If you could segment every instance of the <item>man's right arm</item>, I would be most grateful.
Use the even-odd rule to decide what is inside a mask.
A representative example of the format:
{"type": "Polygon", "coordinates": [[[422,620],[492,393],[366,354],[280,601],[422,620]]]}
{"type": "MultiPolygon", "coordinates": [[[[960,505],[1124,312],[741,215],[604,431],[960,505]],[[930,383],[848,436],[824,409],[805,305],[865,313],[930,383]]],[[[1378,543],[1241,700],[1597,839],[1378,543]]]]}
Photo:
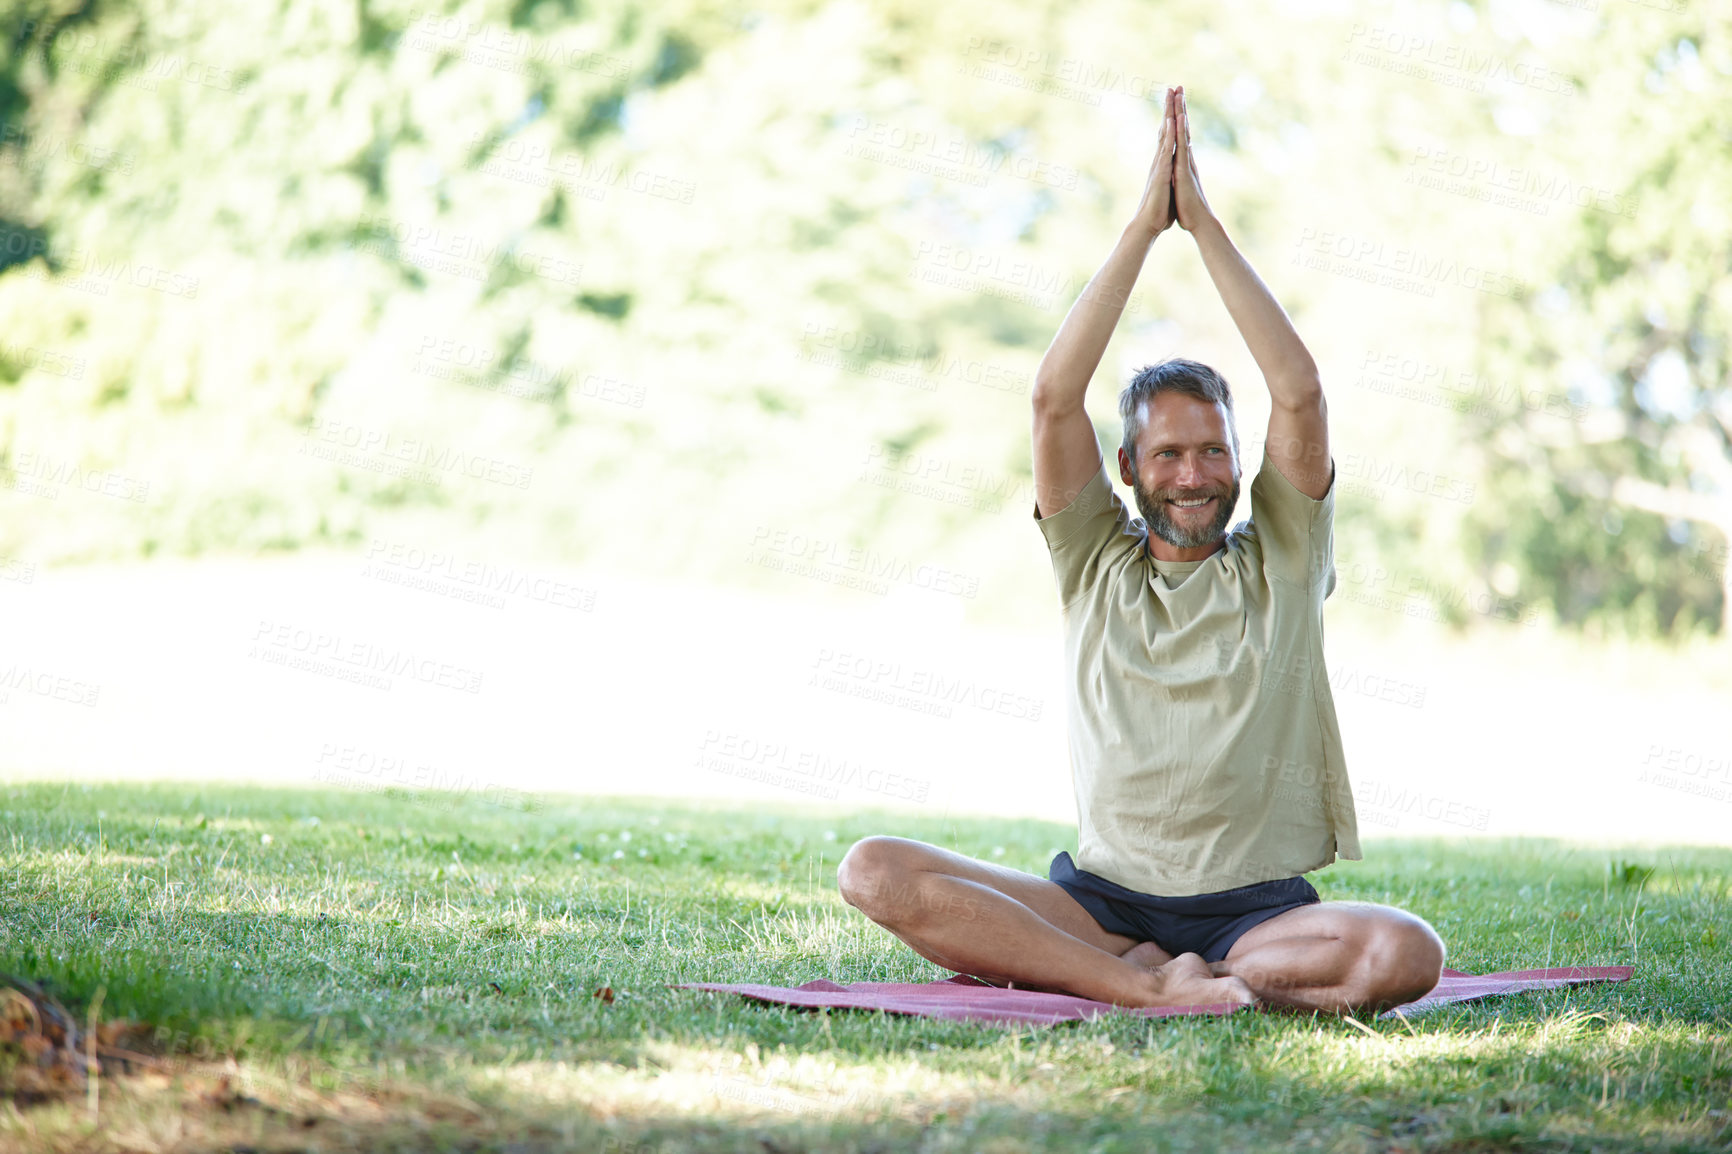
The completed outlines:
{"type": "Polygon", "coordinates": [[[1102,357],[1154,238],[1133,223],[1124,233],[1109,258],[1073,306],[1037,372],[1033,392],[1033,468],[1036,503],[1043,518],[1063,510],[1103,466],[1098,439],[1084,403],[1087,387],[1102,357]]]}
{"type": "Polygon", "coordinates": [[[1174,98],[1169,91],[1159,143],[1138,211],[1104,264],[1073,305],[1037,371],[1033,391],[1033,465],[1036,506],[1042,518],[1061,512],[1103,466],[1099,444],[1084,404],[1087,387],[1102,358],[1155,238],[1174,222],[1172,170],[1177,129],[1174,98]]]}

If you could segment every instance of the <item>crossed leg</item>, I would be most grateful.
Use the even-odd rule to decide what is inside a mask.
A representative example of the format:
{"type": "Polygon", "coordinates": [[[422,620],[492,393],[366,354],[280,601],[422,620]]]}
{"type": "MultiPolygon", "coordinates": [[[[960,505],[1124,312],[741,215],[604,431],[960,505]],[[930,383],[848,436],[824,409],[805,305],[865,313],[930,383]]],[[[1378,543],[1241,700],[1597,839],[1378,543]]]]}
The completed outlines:
{"type": "Polygon", "coordinates": [[[843,898],[931,962],[993,982],[1063,992],[1120,1005],[1145,1006],[1244,1003],[1254,1000],[1245,982],[1235,975],[1214,975],[1197,954],[1155,957],[1133,938],[1107,932],[1069,894],[1048,879],[975,860],[919,841],[878,835],[856,842],[839,866],[838,883],[843,898]]]}
{"type": "Polygon", "coordinates": [[[1260,1001],[1295,1009],[1341,1013],[1363,1008],[1385,1008],[1421,997],[1437,984],[1444,957],[1444,943],[1424,920],[1394,907],[1354,902],[1324,902],[1288,911],[1247,930],[1219,963],[1205,963],[1195,954],[1171,955],[1156,944],[1108,932],[1060,886],[1037,876],[983,862],[921,842],[892,837],[869,837],[855,844],[842,861],[837,877],[843,898],[931,962],[996,983],[1059,991],[1123,1005],[1140,1006],[1260,1001]]]}
{"type": "Polygon", "coordinates": [[[1224,960],[1210,964],[1211,973],[1241,977],[1261,1001],[1294,1009],[1344,1013],[1360,1009],[1381,1010],[1420,998],[1438,984],[1446,948],[1434,929],[1420,917],[1393,907],[1361,902],[1329,901],[1289,910],[1247,930],[1231,947],[1224,960]]]}

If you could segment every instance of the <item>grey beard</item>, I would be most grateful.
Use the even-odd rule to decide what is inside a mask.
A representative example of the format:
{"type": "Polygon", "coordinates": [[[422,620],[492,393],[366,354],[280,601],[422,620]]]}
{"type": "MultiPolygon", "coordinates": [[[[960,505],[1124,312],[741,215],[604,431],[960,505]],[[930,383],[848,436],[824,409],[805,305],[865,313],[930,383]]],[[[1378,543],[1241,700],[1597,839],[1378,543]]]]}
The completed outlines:
{"type": "Polygon", "coordinates": [[[1166,490],[1156,493],[1146,492],[1140,484],[1133,486],[1136,505],[1151,533],[1176,548],[1197,548],[1215,543],[1223,536],[1235,510],[1241,491],[1240,480],[1235,478],[1229,491],[1204,489],[1196,491],[1166,490]],[[1212,522],[1192,532],[1180,528],[1169,516],[1166,501],[1170,499],[1190,499],[1200,496],[1221,496],[1217,513],[1212,522]]]}

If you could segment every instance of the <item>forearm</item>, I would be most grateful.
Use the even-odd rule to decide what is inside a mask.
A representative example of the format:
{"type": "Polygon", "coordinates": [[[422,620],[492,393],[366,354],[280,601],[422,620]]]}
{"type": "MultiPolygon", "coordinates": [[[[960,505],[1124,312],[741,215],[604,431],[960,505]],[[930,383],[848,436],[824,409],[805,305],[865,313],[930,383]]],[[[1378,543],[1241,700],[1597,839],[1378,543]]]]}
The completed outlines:
{"type": "Polygon", "coordinates": [[[1271,390],[1273,402],[1290,407],[1313,403],[1320,390],[1318,367],[1277,300],[1233,243],[1219,220],[1213,220],[1193,233],[1204,263],[1222,300],[1271,390]]]}
{"type": "Polygon", "coordinates": [[[1086,391],[1135,286],[1143,264],[1156,236],[1145,227],[1135,222],[1125,229],[1110,255],[1071,308],[1037,371],[1032,398],[1034,406],[1051,410],[1083,407],[1086,391]]]}

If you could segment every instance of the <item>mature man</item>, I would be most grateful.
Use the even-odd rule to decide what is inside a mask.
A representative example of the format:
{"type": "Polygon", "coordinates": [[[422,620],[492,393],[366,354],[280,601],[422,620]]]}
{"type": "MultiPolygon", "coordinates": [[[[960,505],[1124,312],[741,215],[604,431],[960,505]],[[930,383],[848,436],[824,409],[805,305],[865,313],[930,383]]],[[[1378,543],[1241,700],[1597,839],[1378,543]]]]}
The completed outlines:
{"type": "Polygon", "coordinates": [[[871,837],[854,844],[838,870],[842,896],[932,962],[997,983],[1060,991],[1131,1006],[1259,1001],[1332,1013],[1397,1004],[1425,994],[1439,980],[1444,944],[1425,921],[1390,906],[1320,900],[1303,873],[1360,854],[1354,811],[1322,653],[1322,601],[1333,589],[1333,468],[1319,371],[1287,317],[1212,214],[1196,176],[1182,87],[1168,94],[1161,137],[1137,214],[1068,315],[1038,371],[1033,398],[1035,517],[1049,547],[1065,617],[1072,765],[1079,811],[1079,858],[1060,852],[1045,879],[902,838],[871,837]],[[1239,447],[1227,383],[1209,367],[1179,359],[1144,368],[1121,394],[1120,478],[1133,489],[1141,521],[1133,520],[1110,485],[1083,398],[1154,239],[1175,222],[1196,241],[1205,266],[1269,387],[1273,408],[1248,520],[1226,533],[1240,490],[1239,447]]]}

